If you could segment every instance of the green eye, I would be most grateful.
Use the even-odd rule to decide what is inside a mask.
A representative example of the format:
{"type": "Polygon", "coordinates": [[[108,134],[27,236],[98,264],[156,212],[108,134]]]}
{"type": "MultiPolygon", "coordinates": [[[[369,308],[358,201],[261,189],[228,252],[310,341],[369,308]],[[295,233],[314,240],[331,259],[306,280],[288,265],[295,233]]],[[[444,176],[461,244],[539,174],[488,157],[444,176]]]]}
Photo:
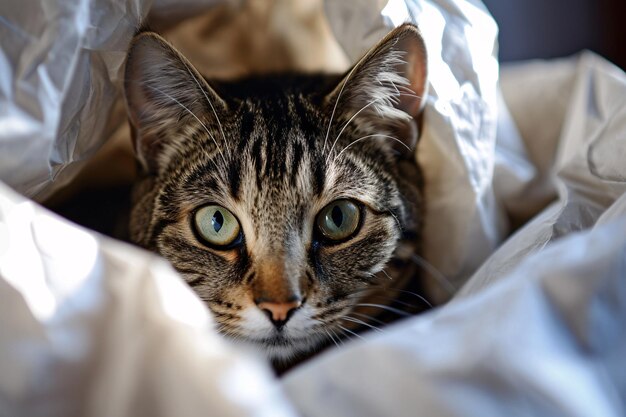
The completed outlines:
{"type": "Polygon", "coordinates": [[[317,225],[322,234],[327,238],[333,240],[343,240],[355,233],[359,225],[360,215],[360,211],[358,206],[350,200],[342,199],[333,202],[322,209],[318,215],[317,220],[317,225]]]}
{"type": "Polygon", "coordinates": [[[217,205],[208,205],[200,209],[195,213],[194,224],[196,230],[200,237],[210,244],[218,246],[227,246],[233,243],[240,235],[240,226],[238,221],[232,213],[224,207],[217,205]]]}

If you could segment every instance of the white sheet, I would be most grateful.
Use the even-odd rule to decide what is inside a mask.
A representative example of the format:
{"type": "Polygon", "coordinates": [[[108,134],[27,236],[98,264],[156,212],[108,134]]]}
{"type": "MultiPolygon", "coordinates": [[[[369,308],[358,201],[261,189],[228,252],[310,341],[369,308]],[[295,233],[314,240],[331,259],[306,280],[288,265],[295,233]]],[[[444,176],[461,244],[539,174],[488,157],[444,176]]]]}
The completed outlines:
{"type": "Polygon", "coordinates": [[[206,307],[182,281],[167,262],[145,251],[102,237],[73,225],[2,186],[0,193],[0,417],[53,416],[66,417],[204,416],[208,415],[273,417],[294,416],[293,411],[283,397],[267,365],[258,358],[237,350],[222,340],[213,329],[213,322],[206,307]]]}
{"type": "Polygon", "coordinates": [[[435,312],[409,320],[379,334],[337,350],[289,374],[283,382],[293,403],[306,416],[556,416],[623,416],[626,412],[626,329],[626,281],[623,276],[626,265],[626,218],[622,217],[592,230],[572,235],[527,258],[508,275],[472,296],[456,300],[435,312]]]}
{"type": "MultiPolygon", "coordinates": [[[[212,328],[210,314],[167,264],[153,255],[78,228],[4,186],[0,186],[0,416],[136,416],[140,415],[321,416],[476,416],[503,415],[626,416],[626,152],[626,75],[592,53],[561,61],[522,64],[502,69],[499,93],[495,39],[497,28],[480,3],[451,0],[391,2],[326,0],[326,12],[334,32],[353,60],[385,32],[385,28],[409,18],[419,23],[429,48],[431,81],[422,139],[417,156],[427,176],[426,258],[461,289],[450,304],[319,356],[278,381],[258,357],[223,342],[212,328]],[[522,226],[501,245],[512,229],[522,226]]],[[[0,179],[31,197],[57,188],[52,180],[60,168],[70,172],[77,155],[86,156],[102,137],[89,134],[97,127],[89,112],[106,115],[113,101],[124,50],[137,19],[148,11],[148,2],[54,2],[26,0],[33,13],[26,14],[6,3],[0,4],[0,92],[0,179]],[[61,67],[55,60],[63,57],[73,65],[61,67]]]]}

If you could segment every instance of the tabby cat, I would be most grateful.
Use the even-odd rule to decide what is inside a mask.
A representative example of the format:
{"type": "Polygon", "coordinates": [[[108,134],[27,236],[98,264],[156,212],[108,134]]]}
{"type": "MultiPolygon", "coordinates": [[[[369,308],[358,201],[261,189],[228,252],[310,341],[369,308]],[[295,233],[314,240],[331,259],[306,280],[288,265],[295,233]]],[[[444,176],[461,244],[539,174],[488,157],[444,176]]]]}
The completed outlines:
{"type": "Polygon", "coordinates": [[[382,313],[398,312],[394,303],[419,287],[418,272],[410,257],[419,250],[421,221],[421,176],[413,155],[426,85],[426,51],[418,28],[406,23],[389,33],[344,75],[306,74],[282,74],[224,82],[205,80],[181,54],[155,33],[141,32],[131,43],[126,66],[125,93],[136,153],[143,175],[134,190],[130,229],[131,240],[166,257],[213,312],[220,331],[231,338],[262,350],[274,363],[288,364],[375,323],[391,319],[382,313]]]}

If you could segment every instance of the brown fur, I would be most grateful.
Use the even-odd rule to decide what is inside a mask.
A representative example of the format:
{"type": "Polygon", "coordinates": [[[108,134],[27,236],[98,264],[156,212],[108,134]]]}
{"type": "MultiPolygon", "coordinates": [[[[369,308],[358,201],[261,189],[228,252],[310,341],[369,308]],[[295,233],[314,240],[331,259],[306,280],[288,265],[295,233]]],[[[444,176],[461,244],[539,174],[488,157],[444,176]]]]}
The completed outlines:
{"type": "Polygon", "coordinates": [[[125,89],[137,155],[144,175],[135,187],[130,238],[166,257],[207,304],[216,317],[220,331],[238,341],[261,348],[274,362],[289,363],[371,322],[367,318],[392,310],[402,291],[419,289],[417,269],[409,259],[419,248],[421,221],[421,177],[413,155],[417,135],[415,121],[421,110],[426,82],[426,56],[423,42],[415,26],[404,25],[390,33],[344,76],[313,74],[265,76],[232,82],[207,82],[186,59],[156,34],[142,33],[132,43],[127,63],[125,89]],[[192,219],[197,209],[209,204],[224,206],[238,219],[242,232],[241,242],[231,247],[216,247],[199,238],[192,219]],[[353,235],[342,241],[330,241],[317,230],[316,217],[326,204],[346,198],[359,206],[361,221],[353,235]]]}

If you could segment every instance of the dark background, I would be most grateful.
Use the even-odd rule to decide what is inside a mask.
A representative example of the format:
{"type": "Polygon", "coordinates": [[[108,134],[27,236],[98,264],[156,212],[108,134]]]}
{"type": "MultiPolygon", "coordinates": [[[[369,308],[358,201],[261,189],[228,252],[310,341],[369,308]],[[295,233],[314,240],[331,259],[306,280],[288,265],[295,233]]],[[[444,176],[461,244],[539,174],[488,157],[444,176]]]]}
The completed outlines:
{"type": "Polygon", "coordinates": [[[622,68],[626,70],[626,0],[483,0],[499,25],[500,60],[504,62],[536,58],[551,58],[571,55],[584,49],[589,49],[605,57],[622,68]]]}

